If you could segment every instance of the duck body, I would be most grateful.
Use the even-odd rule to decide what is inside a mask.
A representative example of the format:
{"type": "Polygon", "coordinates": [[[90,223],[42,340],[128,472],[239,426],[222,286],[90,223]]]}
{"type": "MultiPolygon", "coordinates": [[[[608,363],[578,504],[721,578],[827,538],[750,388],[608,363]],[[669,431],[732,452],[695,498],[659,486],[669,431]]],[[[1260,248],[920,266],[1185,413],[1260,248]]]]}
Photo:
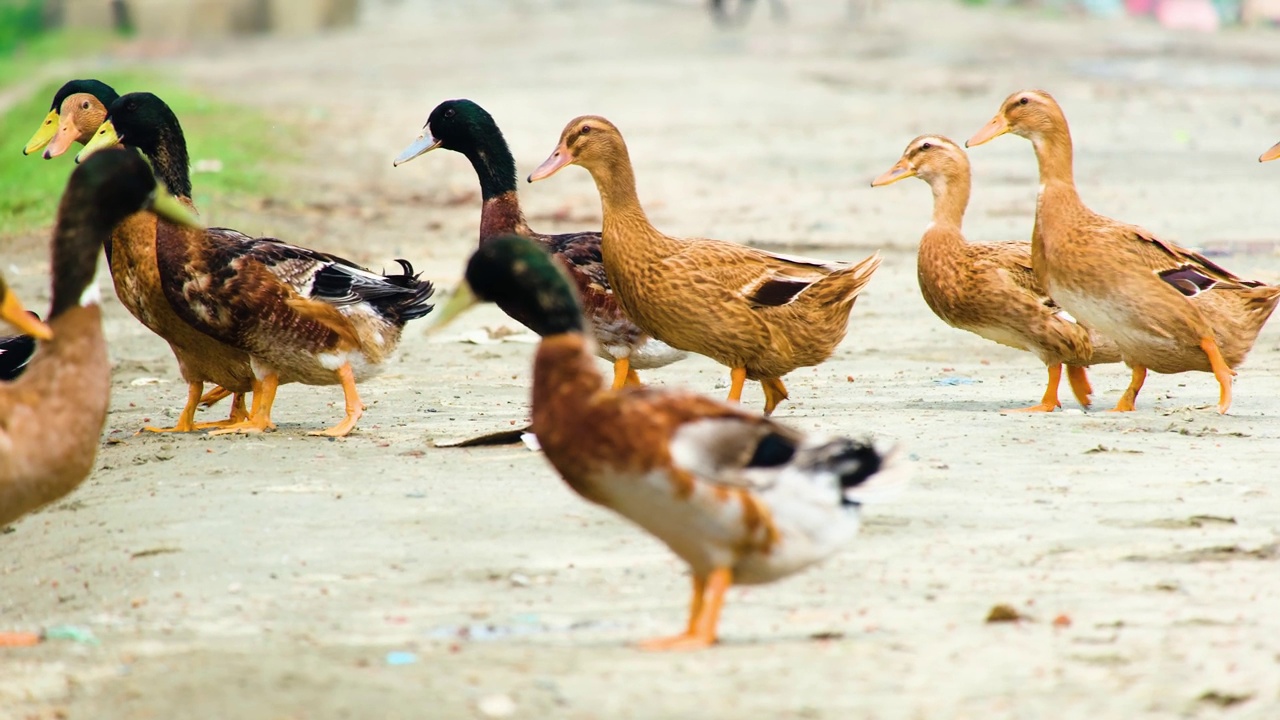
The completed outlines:
{"type": "Polygon", "coordinates": [[[530,177],[531,181],[547,177],[569,164],[580,164],[591,172],[600,193],[604,214],[601,251],[608,279],[624,312],[646,332],[676,349],[703,354],[731,368],[730,400],[738,400],[745,379],[760,380],[766,396],[765,411],[769,415],[788,394],[780,378],[797,368],[819,364],[829,358],[846,334],[849,312],[881,261],[877,254],[853,264],[771,253],[734,243],[705,239],[682,239],[664,235],[650,224],[636,196],[635,180],[626,146],[616,127],[603,118],[582,115],[565,126],[558,149],[530,177]]]}
{"type": "MultiPolygon", "coordinates": [[[[94,281],[98,249],[116,224],[141,208],[151,208],[178,222],[195,222],[183,207],[160,189],[146,162],[132,151],[110,150],[73,171],[59,209],[53,240],[53,299],[47,326],[14,310],[6,297],[3,308],[6,318],[40,341],[23,375],[12,382],[0,383],[0,526],[57,499],[74,489],[91,472],[108,408],[110,385],[110,367],[101,325],[100,296],[94,281]]],[[[0,282],[0,295],[7,294],[0,282]]]]}
{"type": "Polygon", "coordinates": [[[279,384],[337,385],[336,369],[349,364],[356,382],[375,377],[399,342],[404,323],[430,312],[431,283],[420,281],[406,262],[403,274],[390,276],[373,273],[339,257],[288,244],[273,238],[253,238],[226,228],[213,228],[194,237],[163,239],[172,243],[161,270],[171,306],[179,308],[185,321],[249,354],[259,380],[268,372],[276,372],[279,384]]]}
{"type": "Polygon", "coordinates": [[[1132,379],[1115,410],[1130,411],[1149,370],[1161,373],[1212,371],[1220,385],[1219,412],[1225,413],[1230,406],[1232,379],[1280,299],[1280,288],[1242,279],[1202,255],[1170,243],[1141,228],[1094,213],[1080,199],[1073,177],[1073,150],[1069,127],[1060,106],[1047,92],[1031,90],[1010,94],[993,120],[968,142],[974,146],[1011,131],[1032,141],[1040,168],[1041,185],[1032,240],[1032,258],[1037,278],[1055,300],[1080,321],[1115,341],[1123,358],[1132,370],[1132,379]]]}
{"type": "MultiPolygon", "coordinates": [[[[636,387],[609,390],[591,358],[575,293],[551,260],[527,239],[509,235],[479,249],[468,264],[466,289],[488,301],[522,299],[535,310],[532,327],[543,337],[534,362],[532,426],[546,458],[575,492],[589,501],[611,509],[659,539],[691,567],[694,581],[689,623],[684,633],[645,644],[650,649],[700,648],[715,642],[719,608],[730,584],[760,584],[780,579],[829,557],[857,534],[861,501],[903,479],[903,467],[894,452],[880,452],[869,442],[809,437],[739,407],[681,391],[636,387]]],[[[443,321],[457,312],[454,300],[440,312],[443,321]]]]}
{"type": "Polygon", "coordinates": [[[1035,354],[1049,368],[1049,383],[1042,403],[1020,410],[1049,412],[1060,406],[1057,392],[1063,364],[1079,403],[1088,408],[1092,391],[1083,367],[1121,360],[1116,343],[1083,325],[1064,311],[1047,293],[1034,274],[1031,243],[1024,242],[969,243],[963,235],[962,222],[970,195],[971,177],[967,154],[949,138],[936,135],[923,135],[911,140],[898,163],[871,184],[880,187],[916,175],[929,184],[934,194],[934,214],[920,241],[917,258],[917,274],[921,293],[932,312],[949,325],[1003,345],[1035,354]]]}
{"type": "MultiPolygon", "coordinates": [[[[601,233],[589,231],[548,235],[536,232],[529,227],[519,203],[515,162],[509,147],[491,115],[473,101],[462,99],[443,102],[432,111],[420,137],[396,159],[396,166],[438,147],[462,153],[471,162],[481,185],[482,205],[479,239],[481,245],[500,236],[513,234],[530,237],[561,263],[575,284],[595,339],[594,354],[615,365],[615,388],[627,383],[639,384],[634,371],[659,368],[684,358],[687,354],[647,335],[624,312],[611,288],[601,252],[601,233]]],[[[498,306],[509,316],[529,328],[531,310],[505,302],[498,306]]]]}

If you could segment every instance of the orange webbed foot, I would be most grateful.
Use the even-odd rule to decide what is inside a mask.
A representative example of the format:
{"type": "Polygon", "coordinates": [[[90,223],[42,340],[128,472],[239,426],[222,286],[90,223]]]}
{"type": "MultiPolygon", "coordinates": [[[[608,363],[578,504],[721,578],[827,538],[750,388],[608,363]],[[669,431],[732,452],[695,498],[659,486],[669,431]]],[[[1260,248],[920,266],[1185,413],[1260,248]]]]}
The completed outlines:
{"type": "Polygon", "coordinates": [[[201,397],[198,404],[203,407],[210,407],[219,402],[223,399],[234,394],[222,386],[216,386],[201,397]]]}
{"type": "Polygon", "coordinates": [[[1136,399],[1145,381],[1147,371],[1145,367],[1139,366],[1133,366],[1131,373],[1131,382],[1114,408],[1108,412],[1133,412],[1136,408],[1136,399]]]}
{"type": "Polygon", "coordinates": [[[1047,404],[1043,402],[1035,405],[1023,408],[1009,408],[1003,409],[999,412],[1006,413],[1025,413],[1052,412],[1061,407],[1060,403],[1047,404]]]}
{"type": "Polygon", "coordinates": [[[1069,383],[1074,395],[1081,406],[1087,409],[1091,406],[1091,397],[1093,390],[1085,368],[1081,366],[1067,366],[1066,371],[1069,383]]]}
{"type": "Polygon", "coordinates": [[[345,363],[337,372],[344,391],[346,417],[339,424],[325,430],[308,432],[310,436],[344,437],[354,429],[364,410],[365,406],[360,399],[356,388],[353,370],[350,363],[345,363]]]}
{"type": "Polygon", "coordinates": [[[1052,412],[1062,406],[1057,396],[1063,367],[1059,364],[1048,366],[1048,383],[1041,402],[1030,407],[1020,408],[1003,409],[1001,413],[1023,413],[1052,412]]]}
{"type": "Polygon", "coordinates": [[[681,651],[701,649],[714,645],[717,640],[713,637],[709,637],[689,633],[674,636],[654,638],[637,643],[638,648],[648,651],[681,651]]]}

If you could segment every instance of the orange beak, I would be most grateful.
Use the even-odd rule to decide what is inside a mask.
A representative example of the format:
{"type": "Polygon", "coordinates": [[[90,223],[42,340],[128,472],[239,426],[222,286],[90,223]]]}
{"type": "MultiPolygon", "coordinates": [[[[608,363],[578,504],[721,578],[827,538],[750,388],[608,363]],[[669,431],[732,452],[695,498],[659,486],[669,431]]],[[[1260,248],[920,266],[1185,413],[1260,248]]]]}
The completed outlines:
{"type": "Polygon", "coordinates": [[[53,336],[51,329],[47,325],[28,313],[15,294],[6,291],[0,306],[0,317],[23,333],[41,340],[50,340],[53,336]]]}
{"type": "Polygon", "coordinates": [[[1002,112],[998,114],[988,123],[965,143],[966,148],[976,147],[983,144],[997,137],[1010,132],[1010,127],[1002,112]]]}
{"type": "Polygon", "coordinates": [[[76,126],[74,117],[68,116],[60,125],[57,132],[47,146],[43,154],[44,159],[51,159],[65,153],[79,137],[80,131],[76,126]]]}
{"type": "Polygon", "coordinates": [[[1280,143],[1279,142],[1261,155],[1259,159],[1260,162],[1265,162],[1273,160],[1280,159],[1280,143]]]}
{"type": "Polygon", "coordinates": [[[572,163],[575,159],[562,143],[548,158],[531,173],[528,179],[530,183],[547,178],[554,174],[564,167],[572,163]]]}
{"type": "Polygon", "coordinates": [[[905,178],[911,177],[916,175],[916,170],[905,157],[899,160],[892,168],[874,179],[871,183],[872,187],[884,186],[905,178]]]}

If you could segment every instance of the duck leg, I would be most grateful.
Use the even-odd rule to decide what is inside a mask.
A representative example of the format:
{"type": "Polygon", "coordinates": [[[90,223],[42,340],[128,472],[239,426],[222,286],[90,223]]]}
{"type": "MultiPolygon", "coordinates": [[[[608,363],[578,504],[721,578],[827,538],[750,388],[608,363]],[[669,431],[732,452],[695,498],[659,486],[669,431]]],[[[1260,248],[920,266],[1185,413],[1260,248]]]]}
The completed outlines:
{"type": "Polygon", "coordinates": [[[234,393],[219,385],[215,385],[209,392],[204,394],[200,400],[200,405],[204,407],[210,407],[234,393]]]}
{"type": "Polygon", "coordinates": [[[1236,373],[1228,366],[1223,357],[1214,338],[1205,336],[1201,341],[1200,346],[1207,356],[1214,374],[1220,386],[1220,398],[1217,411],[1221,414],[1226,414],[1232,401],[1232,388],[1233,378],[1236,373]]]}
{"type": "Polygon", "coordinates": [[[1005,409],[1001,412],[1051,412],[1062,406],[1057,396],[1062,373],[1062,364],[1048,365],[1048,383],[1041,402],[1039,404],[1024,408],[1005,409]]]}
{"type": "Polygon", "coordinates": [[[270,372],[260,381],[254,380],[252,407],[247,417],[241,421],[233,423],[212,431],[209,435],[217,435],[235,433],[259,433],[276,427],[271,421],[271,412],[279,380],[277,372],[270,372]]]}
{"type": "Polygon", "coordinates": [[[1145,381],[1147,373],[1147,369],[1142,366],[1134,365],[1131,369],[1131,380],[1130,384],[1115,407],[1110,412],[1130,412],[1135,410],[1136,406],[1136,398],[1145,381]]]}
{"type": "Polygon", "coordinates": [[[780,378],[769,378],[761,381],[762,388],[765,396],[765,402],[764,415],[769,417],[781,402],[789,397],[788,393],[783,383],[780,378]]]}
{"type": "Polygon", "coordinates": [[[340,379],[344,393],[346,415],[343,421],[332,427],[322,431],[312,431],[307,435],[337,437],[344,437],[350,433],[363,413],[364,406],[358,395],[353,370],[349,362],[343,365],[337,372],[340,379]]]}
{"type": "Polygon", "coordinates": [[[629,369],[626,376],[625,385],[630,386],[642,386],[643,384],[634,369],[629,369]]]}
{"type": "Polygon", "coordinates": [[[716,642],[718,621],[725,594],[732,583],[732,571],[727,568],[716,568],[704,580],[695,574],[694,581],[694,598],[691,604],[691,616],[686,632],[680,635],[646,641],[640,644],[641,648],[647,650],[688,650],[708,647],[716,642]]]}
{"type": "MultiPolygon", "coordinates": [[[[229,418],[225,420],[199,423],[194,424],[196,429],[204,429],[223,428],[243,422],[249,418],[249,414],[245,407],[244,393],[227,393],[233,395],[232,405],[229,418]]],[[[222,386],[218,386],[203,397],[207,397],[220,391],[227,392],[222,386]]]]}
{"type": "Polygon", "coordinates": [[[1093,390],[1088,378],[1086,368],[1082,366],[1067,365],[1066,368],[1067,377],[1073,392],[1080,405],[1087,409],[1091,406],[1091,396],[1093,390]]]}
{"type": "Polygon", "coordinates": [[[731,384],[727,400],[733,402],[740,402],[742,392],[746,378],[746,369],[743,367],[736,367],[731,369],[731,384]]]}
{"type": "Polygon", "coordinates": [[[188,395],[186,403],[177,422],[173,427],[163,428],[148,426],[144,427],[142,431],[157,433],[180,432],[193,432],[196,428],[194,417],[203,392],[203,382],[189,382],[188,387],[188,395]]]}
{"type": "Polygon", "coordinates": [[[630,367],[630,362],[629,357],[621,357],[614,360],[614,375],[611,389],[615,391],[628,384],[630,377],[634,376],[634,372],[630,367]]]}

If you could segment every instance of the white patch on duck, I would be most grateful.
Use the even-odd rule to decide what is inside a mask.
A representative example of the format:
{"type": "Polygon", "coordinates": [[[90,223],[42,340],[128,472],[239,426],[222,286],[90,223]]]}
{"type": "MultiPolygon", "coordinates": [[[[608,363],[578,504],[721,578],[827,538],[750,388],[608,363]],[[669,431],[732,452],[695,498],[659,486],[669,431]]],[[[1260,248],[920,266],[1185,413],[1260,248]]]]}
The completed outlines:
{"type": "Polygon", "coordinates": [[[99,285],[96,280],[90,282],[83,290],[79,299],[79,303],[81,307],[95,306],[100,305],[101,299],[101,291],[99,285]]]}

